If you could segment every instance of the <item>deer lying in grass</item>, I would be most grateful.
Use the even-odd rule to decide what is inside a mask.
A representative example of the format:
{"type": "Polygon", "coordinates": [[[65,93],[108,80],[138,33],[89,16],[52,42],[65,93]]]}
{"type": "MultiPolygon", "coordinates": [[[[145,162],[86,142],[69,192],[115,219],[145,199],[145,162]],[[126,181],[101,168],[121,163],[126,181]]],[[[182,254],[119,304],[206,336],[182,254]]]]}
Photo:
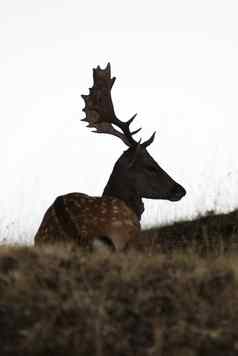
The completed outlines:
{"type": "Polygon", "coordinates": [[[57,197],[46,213],[35,237],[35,244],[60,241],[77,241],[82,245],[90,246],[94,248],[103,247],[120,251],[125,249],[130,241],[138,238],[140,231],[140,221],[144,208],[142,198],[153,199],[164,199],[172,201],[179,201],[186,193],[185,189],[171,178],[156,162],[148,153],[147,148],[154,140],[155,132],[146,142],[136,141],[133,137],[140,129],[131,132],[130,126],[136,115],[126,122],[120,121],[115,114],[110,91],[116,78],[111,78],[110,64],[103,70],[99,66],[93,70],[94,85],[89,90],[89,95],[82,95],[85,102],[85,108],[86,118],[81,120],[88,122],[88,127],[96,128],[95,132],[109,134],[118,137],[129,147],[119,158],[104,189],[102,197],[93,197],[80,193],[72,193],[57,197]]]}

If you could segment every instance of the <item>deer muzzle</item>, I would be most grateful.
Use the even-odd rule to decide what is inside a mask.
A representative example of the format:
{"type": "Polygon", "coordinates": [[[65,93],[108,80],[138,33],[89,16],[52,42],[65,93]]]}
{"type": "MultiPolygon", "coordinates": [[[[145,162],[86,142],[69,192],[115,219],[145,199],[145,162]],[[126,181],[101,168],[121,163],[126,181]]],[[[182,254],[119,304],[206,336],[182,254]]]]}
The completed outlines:
{"type": "Polygon", "coordinates": [[[186,195],[186,191],[180,184],[176,183],[173,187],[171,191],[170,190],[169,199],[171,201],[178,201],[183,197],[186,195]]]}

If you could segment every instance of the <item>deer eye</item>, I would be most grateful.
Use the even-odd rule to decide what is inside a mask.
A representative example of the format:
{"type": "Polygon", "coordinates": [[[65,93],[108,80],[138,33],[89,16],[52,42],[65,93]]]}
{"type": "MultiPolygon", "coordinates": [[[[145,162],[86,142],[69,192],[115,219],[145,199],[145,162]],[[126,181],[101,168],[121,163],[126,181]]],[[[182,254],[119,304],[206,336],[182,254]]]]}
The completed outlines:
{"type": "Polygon", "coordinates": [[[151,172],[156,173],[157,171],[156,167],[152,166],[148,166],[147,169],[151,172]]]}

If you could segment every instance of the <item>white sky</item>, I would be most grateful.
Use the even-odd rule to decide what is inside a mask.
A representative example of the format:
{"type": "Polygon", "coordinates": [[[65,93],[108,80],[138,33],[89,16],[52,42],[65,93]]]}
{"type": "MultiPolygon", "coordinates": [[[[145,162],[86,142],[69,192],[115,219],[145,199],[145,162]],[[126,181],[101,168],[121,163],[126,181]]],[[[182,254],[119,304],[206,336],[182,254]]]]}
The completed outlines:
{"type": "Polygon", "coordinates": [[[143,219],[143,226],[190,217],[213,208],[223,212],[238,207],[237,121],[238,117],[238,26],[237,15],[238,5],[236,1],[149,1],[73,1],[31,0],[13,1],[0,1],[0,151],[1,167],[0,204],[1,212],[0,223],[1,239],[5,236],[13,241],[27,239],[31,241],[46,209],[59,194],[76,191],[100,196],[116,160],[125,148],[121,142],[114,137],[93,134],[81,123],[83,102],[79,94],[87,94],[92,82],[92,68],[98,65],[104,67],[110,60],[113,74],[118,78],[113,89],[114,106],[119,119],[126,120],[137,112],[138,116],[134,127],[143,126],[142,136],[145,140],[153,131],[158,130],[156,139],[149,152],[167,172],[187,189],[187,196],[178,203],[145,200],[146,209],[143,219]]]}

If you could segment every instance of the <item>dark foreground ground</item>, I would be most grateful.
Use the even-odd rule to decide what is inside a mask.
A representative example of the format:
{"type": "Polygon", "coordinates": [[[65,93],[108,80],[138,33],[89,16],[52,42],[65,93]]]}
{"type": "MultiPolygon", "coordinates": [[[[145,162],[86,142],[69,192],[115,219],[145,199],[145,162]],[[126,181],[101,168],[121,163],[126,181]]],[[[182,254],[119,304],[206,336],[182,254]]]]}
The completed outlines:
{"type": "Polygon", "coordinates": [[[212,215],[190,222],[179,223],[172,226],[144,232],[140,242],[125,254],[96,254],[80,251],[74,246],[49,246],[42,248],[1,246],[0,251],[0,355],[32,355],[70,356],[79,355],[114,356],[143,356],[147,355],[186,356],[229,356],[238,355],[238,211],[225,215],[212,215]]]}

